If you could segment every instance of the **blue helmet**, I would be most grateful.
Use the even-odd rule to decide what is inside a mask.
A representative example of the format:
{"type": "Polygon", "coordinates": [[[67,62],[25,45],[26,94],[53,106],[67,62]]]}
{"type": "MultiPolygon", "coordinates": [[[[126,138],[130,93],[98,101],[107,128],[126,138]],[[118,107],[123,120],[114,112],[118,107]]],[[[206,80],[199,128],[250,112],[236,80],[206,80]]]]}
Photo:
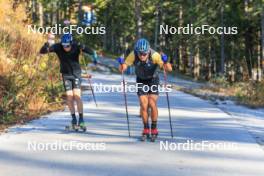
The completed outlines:
{"type": "Polygon", "coordinates": [[[146,53],[150,50],[150,46],[148,41],[146,39],[142,38],[138,40],[135,45],[134,49],[136,53],[146,53]]]}
{"type": "Polygon", "coordinates": [[[71,44],[73,39],[71,34],[64,34],[61,38],[61,44],[64,45],[70,45],[71,44]]]}

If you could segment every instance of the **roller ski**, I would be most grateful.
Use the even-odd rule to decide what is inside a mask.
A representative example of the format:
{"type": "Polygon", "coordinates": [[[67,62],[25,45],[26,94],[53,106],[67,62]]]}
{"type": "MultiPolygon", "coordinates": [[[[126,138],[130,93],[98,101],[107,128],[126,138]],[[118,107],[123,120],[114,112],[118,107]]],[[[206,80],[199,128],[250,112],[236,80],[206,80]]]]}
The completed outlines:
{"type": "Polygon", "coordinates": [[[84,132],[86,132],[87,129],[84,122],[82,123],[80,123],[78,127],[78,129],[84,132]]]}
{"type": "Polygon", "coordinates": [[[72,121],[71,125],[66,126],[65,129],[67,131],[73,131],[77,132],[79,131],[86,132],[86,127],[83,119],[80,119],[78,125],[77,122],[76,118],[73,118],[72,121]]]}
{"type": "Polygon", "coordinates": [[[65,128],[66,131],[76,131],[77,133],[78,129],[77,120],[75,117],[74,119],[72,119],[71,125],[67,125],[65,128]]]}
{"type": "Polygon", "coordinates": [[[151,142],[155,142],[157,138],[158,135],[158,131],[156,127],[155,129],[151,129],[151,135],[150,140],[151,142]]]}
{"type": "Polygon", "coordinates": [[[83,118],[80,118],[79,121],[78,126],[79,128],[78,129],[84,132],[86,132],[86,128],[83,118]]]}
{"type": "Polygon", "coordinates": [[[143,142],[150,138],[150,133],[149,135],[150,131],[150,130],[146,128],[145,128],[142,133],[141,140],[143,142]]]}
{"type": "Polygon", "coordinates": [[[86,132],[87,129],[84,123],[83,123],[79,125],[69,125],[65,127],[65,130],[68,131],[73,131],[78,132],[79,131],[86,132]]]}

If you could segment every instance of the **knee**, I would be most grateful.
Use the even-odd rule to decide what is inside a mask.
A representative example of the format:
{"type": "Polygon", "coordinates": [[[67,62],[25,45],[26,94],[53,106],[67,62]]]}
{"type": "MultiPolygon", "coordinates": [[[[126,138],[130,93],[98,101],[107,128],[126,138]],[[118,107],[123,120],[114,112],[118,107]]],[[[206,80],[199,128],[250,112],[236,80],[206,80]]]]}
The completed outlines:
{"type": "Polygon", "coordinates": [[[74,99],[78,102],[80,102],[81,101],[81,97],[78,95],[74,95],[74,99]]]}
{"type": "Polygon", "coordinates": [[[152,100],[150,102],[149,100],[149,105],[152,109],[155,108],[156,108],[156,102],[152,100]]]}
{"type": "Polygon", "coordinates": [[[71,95],[67,95],[67,101],[73,101],[73,96],[71,95]]]}
{"type": "Polygon", "coordinates": [[[143,104],[142,102],[141,107],[142,112],[143,111],[147,111],[148,105],[147,104],[143,104]]]}

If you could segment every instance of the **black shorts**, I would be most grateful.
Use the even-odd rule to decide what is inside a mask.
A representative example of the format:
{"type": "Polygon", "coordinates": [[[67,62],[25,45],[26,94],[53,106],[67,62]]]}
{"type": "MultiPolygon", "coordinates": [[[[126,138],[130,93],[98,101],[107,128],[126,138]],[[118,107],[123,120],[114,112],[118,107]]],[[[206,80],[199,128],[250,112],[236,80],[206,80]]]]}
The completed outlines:
{"type": "Polygon", "coordinates": [[[62,76],[63,78],[63,83],[65,90],[65,91],[69,91],[75,89],[80,89],[81,87],[81,78],[72,76],[62,76]]]}
{"type": "Polygon", "coordinates": [[[154,78],[146,80],[143,80],[139,78],[136,79],[137,83],[137,94],[138,96],[152,94],[158,95],[159,93],[159,77],[154,77],[154,78]]]}

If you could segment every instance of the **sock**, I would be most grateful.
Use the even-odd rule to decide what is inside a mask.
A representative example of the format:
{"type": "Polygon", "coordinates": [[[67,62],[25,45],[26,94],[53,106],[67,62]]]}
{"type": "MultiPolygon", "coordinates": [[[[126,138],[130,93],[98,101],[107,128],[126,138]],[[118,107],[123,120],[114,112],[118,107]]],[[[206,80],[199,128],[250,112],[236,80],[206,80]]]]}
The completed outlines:
{"type": "Polygon", "coordinates": [[[75,113],[70,115],[72,116],[72,119],[76,119],[75,113]]]}
{"type": "Polygon", "coordinates": [[[156,129],[157,127],[157,121],[152,121],[151,128],[152,129],[156,129]]]}
{"type": "Polygon", "coordinates": [[[75,124],[77,123],[77,120],[75,114],[71,114],[72,118],[72,122],[70,123],[75,124]]]}
{"type": "Polygon", "coordinates": [[[144,129],[149,129],[149,125],[148,122],[146,123],[144,123],[144,129]]]}
{"type": "Polygon", "coordinates": [[[79,120],[83,120],[83,113],[79,113],[79,120]]]}

